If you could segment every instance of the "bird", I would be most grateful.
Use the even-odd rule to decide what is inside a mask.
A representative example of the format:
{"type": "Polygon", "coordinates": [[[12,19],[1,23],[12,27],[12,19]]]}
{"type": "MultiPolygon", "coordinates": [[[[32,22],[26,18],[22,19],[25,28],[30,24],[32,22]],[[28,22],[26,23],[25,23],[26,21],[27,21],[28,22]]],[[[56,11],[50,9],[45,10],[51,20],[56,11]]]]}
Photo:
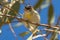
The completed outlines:
{"type": "MultiPolygon", "coordinates": [[[[38,12],[30,5],[26,5],[28,6],[25,6],[24,10],[23,19],[25,19],[29,21],[34,23],[38,23],[39,25],[40,22],[40,16],[38,12]]],[[[38,26],[38,25],[32,24],[28,22],[23,22],[26,28],[28,28],[30,32],[32,32],[34,34],[40,30],[36,29],[38,26]]]]}

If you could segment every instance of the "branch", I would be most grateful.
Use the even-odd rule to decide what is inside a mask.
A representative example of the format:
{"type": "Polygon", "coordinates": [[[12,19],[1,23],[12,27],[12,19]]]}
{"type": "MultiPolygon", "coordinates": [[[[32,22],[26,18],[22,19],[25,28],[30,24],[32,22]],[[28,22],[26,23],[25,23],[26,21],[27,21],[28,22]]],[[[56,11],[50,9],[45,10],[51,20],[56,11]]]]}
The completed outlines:
{"type": "MultiPolygon", "coordinates": [[[[50,30],[52,29],[46,29],[46,27],[43,31],[55,32],[57,32],[60,36],[60,31],[50,30]]],[[[47,35],[45,34],[40,34],[33,37],[33,39],[35,39],[39,37],[45,37],[47,35]]],[[[44,39],[49,40],[47,38],[44,39]]]]}
{"type": "Polygon", "coordinates": [[[43,37],[47,35],[45,34],[40,35],[42,34],[40,34],[38,35],[33,37],[32,39],[35,39],[39,37],[43,37]]]}
{"type": "MultiPolygon", "coordinates": [[[[5,7],[6,8],[10,10],[16,14],[17,14],[17,10],[16,12],[15,10],[10,8],[6,6],[1,3],[0,4],[0,5],[5,7]]],[[[23,15],[18,13],[19,16],[21,16],[23,15]]]]}
{"type": "Polygon", "coordinates": [[[43,29],[46,31],[55,32],[59,33],[60,36],[60,31],[57,31],[49,29],[43,29]]]}
{"type": "Polygon", "coordinates": [[[22,22],[28,22],[35,25],[40,26],[50,27],[49,26],[52,28],[60,29],[59,28],[60,25],[54,26],[53,26],[46,24],[40,24],[31,22],[28,20],[21,18],[14,16],[8,15],[0,14],[0,16],[3,16],[15,18],[20,22],[24,21],[22,22]]]}
{"type": "MultiPolygon", "coordinates": [[[[59,29],[59,25],[55,26],[51,26],[47,24],[40,24],[31,22],[27,20],[20,18],[15,17],[17,16],[5,15],[2,14],[1,16],[13,17],[20,21],[20,22],[23,21],[27,22],[27,21],[32,24],[38,25],[39,26],[43,26],[47,27],[50,26],[51,28],[55,28],[59,29]],[[58,26],[58,27],[57,28],[57,26],[58,26]]],[[[17,12],[14,10],[6,6],[2,5],[2,3],[0,3],[1,6],[3,6],[12,11],[16,14],[17,12]]],[[[22,14],[18,14],[21,16],[22,16],[22,14]]]]}
{"type": "Polygon", "coordinates": [[[9,23],[10,30],[11,30],[14,35],[14,36],[16,39],[17,40],[18,39],[14,30],[12,27],[11,23],[9,23]]]}
{"type": "Polygon", "coordinates": [[[10,20],[6,21],[8,22],[10,29],[16,39],[17,40],[18,39],[14,30],[10,22],[10,20]]]}

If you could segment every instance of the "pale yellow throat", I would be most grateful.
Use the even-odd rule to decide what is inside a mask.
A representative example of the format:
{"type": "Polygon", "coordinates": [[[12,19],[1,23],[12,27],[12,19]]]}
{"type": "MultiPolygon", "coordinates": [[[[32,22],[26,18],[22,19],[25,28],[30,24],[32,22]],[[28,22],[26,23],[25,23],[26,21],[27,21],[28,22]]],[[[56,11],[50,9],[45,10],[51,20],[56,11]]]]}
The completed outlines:
{"type": "Polygon", "coordinates": [[[28,14],[25,14],[25,18],[30,19],[32,18],[30,17],[32,17],[30,13],[26,13],[28,14]]]}

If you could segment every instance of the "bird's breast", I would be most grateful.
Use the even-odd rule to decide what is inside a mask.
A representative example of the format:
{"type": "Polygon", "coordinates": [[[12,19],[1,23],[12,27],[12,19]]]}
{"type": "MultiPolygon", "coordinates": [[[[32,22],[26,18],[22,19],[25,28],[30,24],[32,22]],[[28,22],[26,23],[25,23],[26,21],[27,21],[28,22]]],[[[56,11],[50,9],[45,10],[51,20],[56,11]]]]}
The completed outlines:
{"type": "Polygon", "coordinates": [[[27,20],[31,19],[32,15],[31,17],[31,14],[25,14],[25,18],[29,19],[27,20]]]}

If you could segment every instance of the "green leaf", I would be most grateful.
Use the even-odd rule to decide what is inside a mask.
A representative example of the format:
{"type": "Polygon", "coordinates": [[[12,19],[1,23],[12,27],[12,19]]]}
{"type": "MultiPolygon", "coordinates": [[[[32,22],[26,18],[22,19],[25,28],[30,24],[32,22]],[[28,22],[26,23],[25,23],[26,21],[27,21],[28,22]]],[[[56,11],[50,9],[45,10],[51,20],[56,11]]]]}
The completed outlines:
{"type": "Polygon", "coordinates": [[[49,5],[50,4],[50,0],[45,0],[45,2],[44,0],[45,4],[42,4],[40,8],[41,9],[47,8],[49,5]]]}
{"type": "Polygon", "coordinates": [[[24,0],[20,0],[20,3],[24,3],[24,0]]]}
{"type": "MultiPolygon", "coordinates": [[[[20,4],[19,1],[16,1],[15,4],[13,4],[13,6],[10,8],[13,9],[13,10],[10,10],[10,12],[8,12],[7,14],[11,15],[11,16],[16,16],[18,13],[20,7],[20,4]],[[13,11],[14,10],[14,11],[13,11]]],[[[9,20],[12,21],[14,18],[8,18],[9,20]]]]}
{"type": "MultiPolygon", "coordinates": [[[[4,21],[1,15],[0,18],[0,31],[3,24],[4,24],[4,21]]],[[[0,13],[1,14],[2,14],[1,10],[0,13]]]]}
{"type": "MultiPolygon", "coordinates": [[[[11,9],[13,9],[13,10],[10,10],[10,11],[9,10],[6,10],[4,11],[4,8],[3,8],[3,10],[0,12],[1,15],[1,12],[3,12],[4,11],[4,14],[8,14],[12,16],[16,16],[17,15],[20,7],[20,4],[19,1],[17,1],[12,5],[11,9]],[[14,10],[14,11],[13,11],[14,10]],[[9,11],[9,12],[8,11],[9,11]]],[[[12,20],[15,19],[10,17],[9,18],[5,16],[2,17],[2,19],[0,19],[0,29],[4,23],[8,21],[8,19],[10,20],[10,23],[12,20]],[[7,20],[7,21],[6,20],[7,20]]],[[[6,5],[1,4],[3,7],[5,7],[6,5]]],[[[9,5],[9,4],[8,5],[9,5]]],[[[9,8],[9,7],[8,7],[9,8]]]]}
{"type": "Polygon", "coordinates": [[[41,6],[41,4],[45,1],[43,0],[38,0],[38,1],[34,6],[34,8],[35,10],[41,6]]]}
{"type": "Polygon", "coordinates": [[[24,32],[19,35],[22,37],[23,37],[31,32],[28,31],[26,32],[24,32]]]}
{"type": "Polygon", "coordinates": [[[0,0],[1,3],[3,0],[0,0]]]}
{"type": "MultiPolygon", "coordinates": [[[[57,34],[58,29],[54,29],[55,31],[54,33],[53,31],[51,38],[49,39],[54,40],[58,40],[58,32],[57,34]]],[[[59,25],[60,18],[59,16],[56,24],[56,26],[59,25]]]]}
{"type": "Polygon", "coordinates": [[[54,16],[54,12],[53,14],[54,11],[53,6],[54,5],[50,4],[48,12],[48,24],[51,24],[52,19],[54,16]]]}
{"type": "Polygon", "coordinates": [[[51,38],[49,39],[51,40],[56,40],[58,37],[57,28],[54,33],[53,31],[51,38]]]}
{"type": "Polygon", "coordinates": [[[1,20],[0,23],[0,30],[3,24],[4,24],[4,20],[0,19],[1,20]]]}
{"type": "MultiPolygon", "coordinates": [[[[54,9],[52,3],[50,1],[50,4],[48,12],[48,24],[50,25],[54,23],[54,9]]],[[[50,33],[51,32],[47,32],[47,37],[50,33]]],[[[49,29],[50,27],[51,26],[46,27],[49,29]]]]}

